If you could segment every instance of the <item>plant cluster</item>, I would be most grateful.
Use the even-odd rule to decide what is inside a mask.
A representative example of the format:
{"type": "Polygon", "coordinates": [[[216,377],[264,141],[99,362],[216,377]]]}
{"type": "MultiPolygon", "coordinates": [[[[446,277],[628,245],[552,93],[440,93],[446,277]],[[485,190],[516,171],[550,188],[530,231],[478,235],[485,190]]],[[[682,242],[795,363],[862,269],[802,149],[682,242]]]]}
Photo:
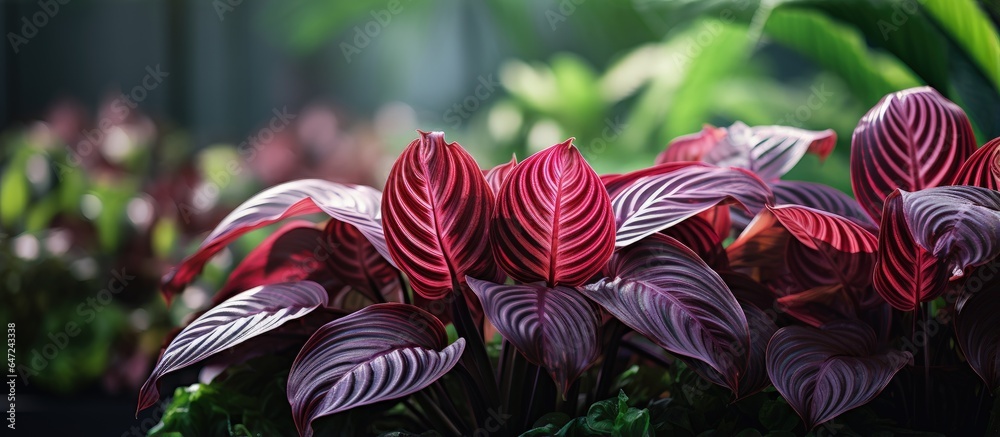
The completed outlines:
{"type": "Polygon", "coordinates": [[[446,142],[442,132],[420,133],[395,162],[383,192],[367,187],[307,179],[278,185],[251,198],[222,220],[197,251],[164,278],[163,291],[168,301],[192,281],[213,255],[244,233],[295,216],[324,212],[331,218],[322,225],[298,220],[285,224],[242,261],[207,310],[170,340],[139,396],[139,410],[157,403],[159,378],[200,361],[223,367],[292,348],[297,354],[289,367],[285,391],[299,435],[312,436],[317,419],[361,408],[400,409],[416,423],[445,434],[650,435],[681,419],[653,417],[669,401],[721,390],[729,394],[720,409],[756,406],[761,422],[787,402],[802,421],[757,431],[808,432],[876,399],[892,382],[897,386],[880,397],[899,413],[899,424],[949,430],[986,423],[955,412],[949,425],[914,418],[957,407],[976,414],[982,406],[962,404],[1000,390],[1000,301],[997,288],[1000,245],[1000,138],[978,148],[965,112],[926,86],[886,95],[859,123],[852,138],[851,176],[855,199],[821,184],[780,179],[808,152],[825,158],[834,148],[836,134],[778,126],[712,128],[673,140],[652,167],[621,175],[597,175],[569,140],[484,172],[459,144],[446,142]],[[630,408],[624,395],[586,406],[618,394],[623,371],[637,379],[636,370],[691,381],[677,392],[647,393],[648,408],[630,408]],[[961,379],[970,367],[981,380],[961,379]],[[498,351],[491,347],[495,332],[502,337],[498,351]],[[756,396],[777,391],[766,403],[756,396]]]}

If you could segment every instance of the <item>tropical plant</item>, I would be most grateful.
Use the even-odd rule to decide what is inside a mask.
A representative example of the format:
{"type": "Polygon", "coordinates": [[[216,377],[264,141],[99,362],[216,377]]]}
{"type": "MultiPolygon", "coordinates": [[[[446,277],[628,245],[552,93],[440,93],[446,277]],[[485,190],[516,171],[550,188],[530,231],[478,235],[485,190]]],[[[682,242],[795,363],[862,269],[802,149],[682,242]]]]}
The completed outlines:
{"type": "Polygon", "coordinates": [[[331,218],[320,225],[299,221],[284,225],[245,258],[211,307],[169,341],[139,396],[139,411],[156,403],[161,376],[200,362],[221,368],[294,351],[284,388],[298,433],[307,436],[359,408],[366,409],[367,432],[379,431],[377,414],[408,417],[408,423],[455,435],[481,431],[535,435],[695,435],[704,431],[748,435],[821,432],[839,416],[868,404],[884,419],[872,427],[910,426],[930,430],[983,432],[982,397],[1000,394],[997,276],[1000,252],[1000,138],[978,150],[964,111],[927,86],[888,94],[859,123],[852,139],[851,180],[857,200],[823,185],[780,179],[804,154],[829,155],[836,134],[778,126],[712,128],[675,139],[652,167],[620,175],[597,175],[569,139],[526,158],[483,171],[458,143],[446,143],[443,132],[421,133],[394,163],[384,191],[311,179],[280,184],[253,197],[223,219],[198,250],[163,279],[167,301],[192,281],[213,255],[246,232],[296,216],[323,212],[331,218]],[[645,407],[630,404],[621,387],[644,397],[645,407]],[[802,420],[784,420],[789,405],[802,420]]]}

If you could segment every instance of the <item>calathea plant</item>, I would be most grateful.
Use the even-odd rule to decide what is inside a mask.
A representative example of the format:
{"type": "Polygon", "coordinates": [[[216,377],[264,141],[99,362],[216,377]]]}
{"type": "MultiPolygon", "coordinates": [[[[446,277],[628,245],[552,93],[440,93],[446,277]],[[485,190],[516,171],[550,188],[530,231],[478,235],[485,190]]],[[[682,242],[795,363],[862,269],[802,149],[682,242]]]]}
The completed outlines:
{"type": "Polygon", "coordinates": [[[158,401],[158,381],[164,374],[201,362],[223,367],[289,348],[298,348],[284,387],[298,433],[312,436],[320,418],[367,406],[386,411],[400,404],[415,422],[444,434],[468,434],[482,429],[502,435],[608,435],[697,434],[701,426],[654,412],[682,393],[662,393],[648,400],[648,409],[629,407],[624,396],[586,406],[616,395],[616,378],[632,365],[681,379],[686,371],[730,394],[718,411],[761,410],[761,414],[715,421],[718,432],[809,431],[873,400],[891,383],[895,388],[882,396],[901,424],[941,428],[960,425],[922,422],[914,417],[949,408],[934,400],[956,385],[936,383],[932,368],[972,369],[983,381],[958,388],[976,399],[1000,389],[1000,299],[995,272],[1000,251],[1000,139],[977,149],[966,114],[929,87],[889,94],[861,120],[852,138],[851,179],[857,200],[824,185],[781,179],[805,154],[830,155],[836,134],[778,126],[712,128],[674,140],[652,167],[621,175],[596,175],[570,140],[484,172],[459,144],[446,142],[442,132],[420,133],[392,167],[384,190],[304,179],[276,186],[253,197],[224,219],[197,250],[164,279],[163,292],[168,301],[192,281],[213,255],[245,232],[297,216],[324,212],[330,219],[321,225],[303,221],[287,222],[241,262],[209,308],[168,343],[139,397],[140,411],[158,401]],[[802,420],[786,425],[766,418],[786,401],[802,420]],[[500,333],[500,352],[491,353],[492,333],[500,333]]]}

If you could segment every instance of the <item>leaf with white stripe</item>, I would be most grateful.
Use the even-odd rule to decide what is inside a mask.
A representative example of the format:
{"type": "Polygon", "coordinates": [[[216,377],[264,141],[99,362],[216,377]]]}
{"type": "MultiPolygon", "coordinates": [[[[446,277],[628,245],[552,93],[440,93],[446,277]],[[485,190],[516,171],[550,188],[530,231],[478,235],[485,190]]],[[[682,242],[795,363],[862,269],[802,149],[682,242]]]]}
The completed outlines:
{"type": "Polygon", "coordinates": [[[222,220],[210,234],[195,253],[187,258],[163,278],[162,291],[168,302],[199,274],[203,267],[213,256],[238,237],[252,230],[269,225],[290,217],[320,212],[325,212],[336,220],[340,220],[357,228],[386,260],[392,263],[382,230],[382,218],[380,210],[381,192],[371,187],[341,184],[317,179],[307,179],[280,184],[259,193],[239,206],[222,220]]]}
{"type": "Polygon", "coordinates": [[[313,436],[311,425],[315,419],[361,406],[400,398],[416,392],[428,386],[450,371],[460,359],[465,347],[465,340],[461,338],[448,346],[445,328],[433,315],[412,305],[393,303],[371,305],[343,318],[328,323],[315,332],[302,348],[291,367],[287,387],[287,396],[292,408],[293,418],[300,435],[313,436]]]}
{"type": "Polygon", "coordinates": [[[545,368],[563,393],[596,359],[599,353],[598,334],[601,324],[601,318],[596,305],[581,294],[577,289],[561,286],[550,288],[543,284],[527,284],[505,285],[469,278],[469,284],[482,303],[486,315],[503,337],[517,348],[529,361],[545,368]]]}
{"type": "Polygon", "coordinates": [[[158,379],[165,374],[201,361],[217,353],[238,345],[277,328],[288,321],[302,317],[319,307],[325,306],[329,300],[326,290],[318,284],[310,281],[272,284],[248,290],[229,299],[208,311],[181,331],[161,355],[153,371],[140,390],[139,401],[137,412],[155,404],[159,397],[158,379]]]}
{"type": "Polygon", "coordinates": [[[716,378],[703,372],[703,376],[738,393],[740,389],[739,382],[746,370],[751,337],[745,313],[723,280],[691,250],[672,238],[657,233],[616,253],[608,263],[609,277],[586,287],[588,296],[625,324],[670,352],[703,362],[722,377],[716,378]]]}
{"type": "Polygon", "coordinates": [[[647,177],[639,180],[616,195],[612,201],[617,226],[616,247],[625,247],[659,231],[666,229],[719,204],[737,203],[754,215],[774,200],[768,185],[748,170],[737,168],[720,168],[708,166],[685,166],[664,174],[647,177]]]}

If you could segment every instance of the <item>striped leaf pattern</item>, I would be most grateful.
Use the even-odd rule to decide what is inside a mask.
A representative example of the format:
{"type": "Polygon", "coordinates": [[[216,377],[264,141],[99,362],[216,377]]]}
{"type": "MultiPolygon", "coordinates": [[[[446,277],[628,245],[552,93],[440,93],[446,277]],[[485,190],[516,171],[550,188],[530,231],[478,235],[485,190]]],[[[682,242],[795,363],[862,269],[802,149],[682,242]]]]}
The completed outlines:
{"type": "Polygon", "coordinates": [[[328,269],[322,260],[323,231],[310,222],[297,220],[284,225],[269,236],[243,259],[230,274],[226,282],[213,297],[213,306],[249,289],[262,285],[286,282],[310,281],[318,283],[324,287],[332,298],[345,287],[345,283],[328,269]]]}
{"type": "Polygon", "coordinates": [[[601,180],[612,199],[622,191],[641,179],[652,176],[670,173],[682,168],[691,167],[714,168],[714,166],[698,162],[667,162],[624,174],[608,175],[601,176],[601,180]]]}
{"type": "Polygon", "coordinates": [[[970,123],[963,110],[929,87],[918,87],[887,95],[860,120],[852,136],[851,169],[852,186],[859,203],[876,222],[880,221],[885,198],[897,188],[910,192],[951,183],[958,173],[959,167],[975,152],[976,146],[970,123]]]}
{"type": "Polygon", "coordinates": [[[596,359],[599,352],[598,334],[601,326],[601,319],[596,305],[581,294],[577,289],[561,286],[550,288],[542,284],[505,285],[469,278],[469,285],[479,298],[488,318],[505,339],[515,346],[529,361],[546,369],[563,393],[596,359]]]}
{"type": "Polygon", "coordinates": [[[704,155],[715,147],[726,137],[726,128],[719,128],[706,124],[700,132],[686,135],[673,139],[666,148],[656,159],[656,164],[672,162],[697,161],[701,161],[704,155]]]}
{"type": "Polygon", "coordinates": [[[839,284],[858,291],[866,289],[871,284],[871,272],[874,265],[877,246],[877,237],[859,225],[840,216],[801,206],[786,205],[768,208],[778,221],[795,238],[796,243],[790,246],[787,259],[792,271],[803,285],[810,287],[822,285],[839,284]]]}
{"type": "Polygon", "coordinates": [[[945,263],[947,271],[954,277],[961,277],[967,268],[985,263],[1000,255],[1000,192],[980,187],[966,186],[949,186],[928,189],[911,193],[900,190],[903,206],[903,211],[911,233],[917,244],[945,263]]]}
{"type": "Polygon", "coordinates": [[[614,248],[614,220],[608,195],[599,178],[572,143],[572,138],[535,154],[516,166],[501,188],[491,226],[491,236],[496,262],[515,280],[526,283],[544,281],[549,287],[581,285],[597,273],[610,256],[614,248]]]}
{"type": "Polygon", "coordinates": [[[892,306],[902,311],[913,311],[922,302],[934,299],[944,291],[949,277],[947,270],[937,258],[918,244],[911,233],[903,208],[903,200],[898,189],[886,198],[879,231],[877,257],[873,283],[877,292],[892,306]]]}
{"type": "Polygon", "coordinates": [[[665,230],[663,234],[676,239],[699,255],[707,264],[718,270],[727,270],[729,266],[725,251],[722,245],[727,235],[720,235],[712,224],[700,216],[693,216],[672,227],[665,230]]]}
{"type": "Polygon", "coordinates": [[[780,329],[772,338],[767,348],[767,371],[774,386],[796,411],[805,423],[807,430],[835,418],[844,412],[868,403],[881,392],[897,372],[913,359],[910,353],[894,350],[879,353],[876,349],[877,339],[872,329],[863,323],[855,321],[840,321],[825,326],[821,329],[801,326],[791,326],[780,329]]]}
{"type": "Polygon", "coordinates": [[[355,407],[403,397],[427,387],[451,370],[458,362],[464,350],[465,340],[461,338],[451,345],[447,345],[447,335],[441,322],[425,311],[411,305],[386,303],[369,306],[343,318],[328,323],[315,332],[301,349],[290,370],[287,387],[287,395],[292,408],[293,418],[300,435],[313,436],[311,424],[317,418],[348,410],[355,407]]]}
{"type": "Polygon", "coordinates": [[[215,354],[280,327],[285,322],[302,317],[314,310],[327,304],[327,293],[322,286],[313,282],[301,282],[264,285],[244,292],[229,299],[200,316],[178,334],[161,355],[151,374],[140,390],[137,412],[154,405],[159,397],[158,380],[163,375],[201,361],[215,354]]]}
{"type": "Polygon", "coordinates": [[[438,299],[450,293],[456,284],[464,283],[466,275],[499,280],[500,274],[492,258],[489,237],[489,222],[493,209],[494,196],[475,160],[457,143],[447,143],[442,132],[420,133],[420,137],[409,144],[391,169],[384,192],[383,205],[385,237],[397,266],[406,273],[415,292],[429,299],[438,299]]]}
{"type": "Polygon", "coordinates": [[[334,219],[343,221],[357,228],[387,260],[391,262],[382,229],[380,208],[381,194],[378,190],[365,186],[346,185],[317,179],[306,179],[280,184],[257,194],[239,206],[219,223],[194,254],[190,256],[163,278],[162,291],[168,303],[190,283],[212,257],[232,241],[249,231],[295,216],[320,212],[325,212],[334,219]]]}
{"type": "Polygon", "coordinates": [[[752,128],[741,122],[737,122],[728,128],[726,137],[703,155],[702,161],[722,167],[738,167],[750,170],[766,181],[777,180],[795,166],[806,153],[813,153],[824,159],[831,153],[836,144],[836,134],[833,130],[813,131],[784,126],[757,126],[752,128]]]}
{"type": "Polygon", "coordinates": [[[987,143],[979,149],[970,157],[965,162],[959,170],[953,183],[955,185],[964,185],[977,186],[994,190],[1000,190],[1000,136],[987,143]]]}
{"type": "Polygon", "coordinates": [[[626,247],[654,233],[664,230],[717,205],[735,202],[754,215],[773,201],[773,195],[767,185],[748,170],[737,168],[721,168],[702,166],[686,166],[667,173],[641,179],[616,195],[612,201],[617,227],[616,247],[626,247]]]}
{"type": "Polygon", "coordinates": [[[856,200],[836,189],[823,184],[803,181],[775,181],[770,184],[775,200],[776,205],[800,205],[835,214],[851,220],[868,230],[873,231],[877,230],[877,225],[856,200]]]}
{"type": "Polygon", "coordinates": [[[609,261],[609,277],[587,286],[588,296],[625,324],[670,352],[703,362],[721,376],[721,381],[703,373],[706,378],[730,388],[734,393],[739,392],[739,381],[746,369],[750,347],[750,331],[744,311],[721,278],[692,251],[676,240],[657,233],[618,252],[609,261]]]}
{"type": "Polygon", "coordinates": [[[498,165],[487,171],[484,174],[486,180],[495,195],[498,194],[503,183],[516,166],[517,164],[516,154],[509,162],[498,165]]]}
{"type": "MultiPolygon", "coordinates": [[[[324,267],[331,275],[360,293],[373,303],[389,301],[402,301],[402,287],[399,280],[399,271],[383,257],[363,234],[355,227],[337,220],[330,220],[323,231],[321,244],[323,251],[313,254],[319,259],[325,261],[324,267]]],[[[337,299],[331,298],[331,303],[337,299]]]]}

